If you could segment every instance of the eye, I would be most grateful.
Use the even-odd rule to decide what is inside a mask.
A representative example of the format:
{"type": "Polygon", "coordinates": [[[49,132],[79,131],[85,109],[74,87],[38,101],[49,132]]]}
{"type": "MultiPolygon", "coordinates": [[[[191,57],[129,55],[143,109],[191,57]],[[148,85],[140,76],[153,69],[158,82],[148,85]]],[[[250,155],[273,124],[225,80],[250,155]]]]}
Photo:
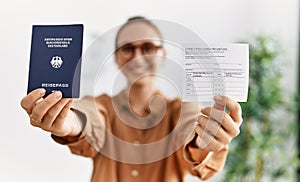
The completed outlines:
{"type": "Polygon", "coordinates": [[[145,44],[142,46],[142,50],[144,54],[152,54],[156,53],[157,47],[155,45],[148,43],[146,44],[145,44]]]}
{"type": "Polygon", "coordinates": [[[121,49],[122,52],[125,53],[132,53],[134,48],[132,46],[128,45],[127,46],[123,46],[121,49]]]}

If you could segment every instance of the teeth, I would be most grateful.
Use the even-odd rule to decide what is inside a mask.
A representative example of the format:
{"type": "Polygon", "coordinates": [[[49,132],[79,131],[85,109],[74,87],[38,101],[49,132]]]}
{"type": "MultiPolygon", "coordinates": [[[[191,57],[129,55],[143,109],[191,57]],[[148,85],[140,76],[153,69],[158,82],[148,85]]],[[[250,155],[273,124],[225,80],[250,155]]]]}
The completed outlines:
{"type": "Polygon", "coordinates": [[[147,71],[146,69],[142,68],[133,68],[132,71],[138,73],[143,73],[147,71]]]}

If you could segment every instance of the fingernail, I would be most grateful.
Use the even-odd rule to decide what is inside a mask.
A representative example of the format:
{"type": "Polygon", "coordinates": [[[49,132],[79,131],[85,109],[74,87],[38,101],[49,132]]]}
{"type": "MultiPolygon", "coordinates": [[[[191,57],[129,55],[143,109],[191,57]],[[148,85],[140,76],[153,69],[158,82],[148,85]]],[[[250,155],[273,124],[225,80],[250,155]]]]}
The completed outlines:
{"type": "Polygon", "coordinates": [[[56,98],[60,98],[62,94],[60,91],[55,91],[55,96],[56,98]]]}
{"type": "Polygon", "coordinates": [[[46,91],[44,88],[43,88],[39,89],[39,91],[40,95],[44,95],[46,91]]]}
{"type": "Polygon", "coordinates": [[[214,95],[214,100],[218,102],[221,102],[222,101],[222,97],[219,95],[215,96],[214,95]]]}
{"type": "Polygon", "coordinates": [[[196,120],[194,123],[195,128],[198,124],[199,124],[196,120]]]}

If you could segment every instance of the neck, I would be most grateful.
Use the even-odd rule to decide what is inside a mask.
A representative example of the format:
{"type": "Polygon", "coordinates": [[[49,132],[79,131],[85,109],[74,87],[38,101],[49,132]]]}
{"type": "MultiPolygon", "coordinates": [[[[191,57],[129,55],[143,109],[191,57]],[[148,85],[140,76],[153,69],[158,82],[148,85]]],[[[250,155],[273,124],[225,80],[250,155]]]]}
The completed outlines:
{"type": "Polygon", "coordinates": [[[147,84],[134,84],[130,87],[127,88],[127,92],[129,93],[129,102],[134,111],[138,114],[141,114],[141,116],[144,112],[146,107],[148,107],[148,102],[151,97],[152,96],[153,96],[156,90],[155,86],[153,83],[149,83],[147,84]]]}

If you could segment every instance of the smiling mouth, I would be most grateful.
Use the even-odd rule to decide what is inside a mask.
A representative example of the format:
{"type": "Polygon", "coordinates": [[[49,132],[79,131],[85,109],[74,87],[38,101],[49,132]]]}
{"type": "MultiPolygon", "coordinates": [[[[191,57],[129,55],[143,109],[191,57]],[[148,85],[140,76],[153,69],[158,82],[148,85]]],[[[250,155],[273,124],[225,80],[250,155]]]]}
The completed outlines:
{"type": "Polygon", "coordinates": [[[132,69],[132,72],[136,74],[142,74],[147,73],[147,69],[143,68],[136,68],[132,69]]]}

